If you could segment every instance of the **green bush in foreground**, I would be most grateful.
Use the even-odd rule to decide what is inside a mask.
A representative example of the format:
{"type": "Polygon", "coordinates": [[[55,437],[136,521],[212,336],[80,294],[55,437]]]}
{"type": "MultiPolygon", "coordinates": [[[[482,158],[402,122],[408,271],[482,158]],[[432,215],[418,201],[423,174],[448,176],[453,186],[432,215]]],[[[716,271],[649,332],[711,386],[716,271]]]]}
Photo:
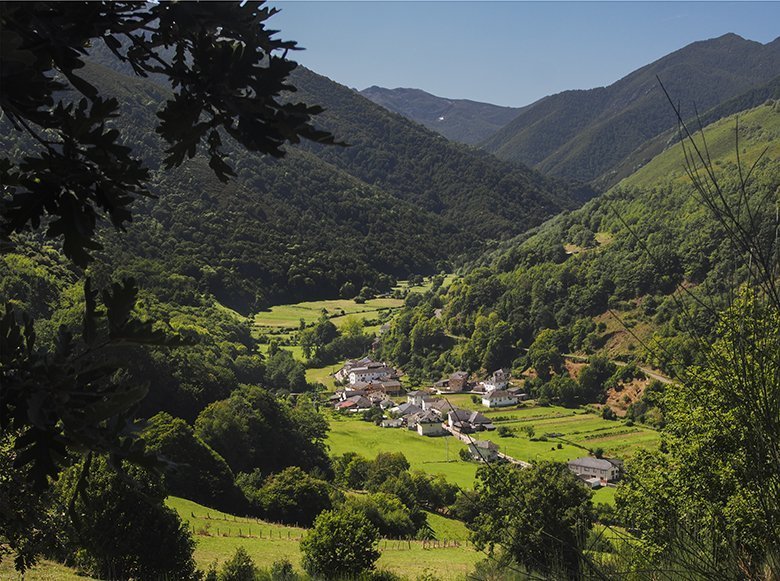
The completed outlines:
{"type": "Polygon", "coordinates": [[[318,516],[313,527],[300,542],[303,568],[315,579],[336,579],[342,577],[355,577],[372,570],[381,553],[376,548],[379,538],[378,530],[362,514],[349,511],[325,511],[318,516]]]}

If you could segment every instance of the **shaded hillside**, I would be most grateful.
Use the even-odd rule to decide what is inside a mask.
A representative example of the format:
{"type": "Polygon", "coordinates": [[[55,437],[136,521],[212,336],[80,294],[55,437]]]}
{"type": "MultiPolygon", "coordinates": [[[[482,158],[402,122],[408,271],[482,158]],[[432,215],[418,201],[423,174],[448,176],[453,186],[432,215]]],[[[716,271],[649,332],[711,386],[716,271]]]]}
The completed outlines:
{"type": "MultiPolygon", "coordinates": [[[[440,377],[440,373],[457,368],[472,370],[511,366],[521,371],[528,363],[526,352],[547,328],[553,331],[545,336],[559,352],[606,353],[613,357],[636,359],[663,367],[672,362],[686,364],[695,360],[700,349],[692,333],[708,336],[713,330],[715,313],[725,305],[727,292],[746,278],[747,267],[707,208],[701,204],[684,172],[681,146],[677,144],[617,186],[577,210],[557,216],[531,234],[523,235],[486,255],[446,290],[398,316],[408,328],[395,328],[384,340],[383,355],[407,366],[403,369],[420,377],[440,377]],[[427,348],[419,353],[409,351],[403,336],[422,337],[427,348]],[[652,345],[652,353],[644,352],[643,344],[652,345]],[[434,308],[441,308],[441,318],[434,317],[434,308]]],[[[766,151],[754,170],[748,187],[752,216],[759,222],[773,223],[780,189],[780,101],[739,113],[740,157],[748,168],[766,151]]],[[[736,115],[706,127],[706,138],[715,171],[726,194],[735,197],[738,183],[734,134],[736,115]]]]}
{"type": "MultiPolygon", "coordinates": [[[[564,208],[576,207],[566,186],[526,170],[518,170],[483,153],[468,151],[320,76],[303,70],[294,79],[302,88],[293,98],[332,107],[319,123],[353,145],[348,148],[291,147],[285,160],[265,158],[227,144],[237,177],[225,185],[217,180],[203,158],[195,158],[172,172],[155,172],[150,188],[158,200],[137,203],[135,221],[126,234],[103,233],[106,250],[101,257],[116,274],[135,275],[167,301],[190,305],[204,291],[239,311],[248,312],[276,302],[338,296],[342,285],[388,290],[396,278],[441,271],[449,260],[479,249],[487,239],[507,238],[543,221],[564,208]]],[[[126,141],[155,170],[163,156],[161,140],[149,130],[167,90],[157,83],[93,64],[84,69],[86,77],[122,102],[124,115],[119,121],[126,141]]],[[[9,131],[6,146],[20,155],[29,144],[13,141],[19,134],[9,131]]]]}
{"type": "Polygon", "coordinates": [[[520,108],[506,107],[463,99],[451,99],[439,97],[418,89],[406,88],[389,89],[373,86],[360,91],[360,94],[377,104],[419,123],[453,141],[471,145],[476,145],[486,140],[517,116],[524,109],[520,108]]]}
{"type": "Polygon", "coordinates": [[[464,238],[471,243],[487,239],[503,239],[524,231],[563,209],[572,209],[593,194],[588,188],[573,188],[567,183],[545,177],[537,172],[501,161],[486,153],[453,143],[413,122],[371,102],[350,89],[300,66],[293,74],[293,82],[299,89],[295,97],[325,106],[326,111],[318,117],[319,125],[351,145],[346,148],[325,147],[311,144],[301,145],[322,159],[364,181],[426,210],[442,216],[464,229],[464,238]]]}
{"type": "Polygon", "coordinates": [[[640,145],[676,124],[656,78],[660,78],[670,93],[681,104],[684,116],[692,115],[694,103],[699,111],[705,111],[752,88],[765,84],[780,73],[780,38],[765,45],[728,33],[719,38],[693,43],[632,73],[608,87],[559,93],[534,104],[518,115],[514,120],[483,144],[485,149],[503,159],[524,163],[552,175],[585,181],[593,180],[602,176],[608,180],[611,171],[640,145]]]}

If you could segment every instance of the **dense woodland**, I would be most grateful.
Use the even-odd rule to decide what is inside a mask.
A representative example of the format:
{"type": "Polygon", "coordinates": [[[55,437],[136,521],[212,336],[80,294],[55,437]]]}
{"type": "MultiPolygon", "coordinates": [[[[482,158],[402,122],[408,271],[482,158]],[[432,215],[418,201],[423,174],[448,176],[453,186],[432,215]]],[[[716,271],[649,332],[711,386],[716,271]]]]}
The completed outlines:
{"type": "MultiPolygon", "coordinates": [[[[684,578],[771,579],[778,563],[778,391],[777,194],[780,190],[780,102],[771,83],[710,111],[702,183],[686,177],[676,144],[598,198],[589,187],[558,180],[448,140],[283,57],[295,44],[276,39],[264,26],[273,10],[234,4],[11,3],[2,5],[4,112],[0,281],[0,554],[22,572],[47,557],[105,579],[398,579],[376,566],[379,539],[432,540],[429,513],[466,522],[473,546],[486,556],[472,574],[477,579],[649,578],[659,569],[679,572],[684,578]],[[388,293],[399,277],[433,275],[426,293],[409,293],[375,354],[402,368],[406,385],[426,385],[459,368],[479,377],[502,367],[521,375],[537,406],[601,404],[606,391],[644,375],[639,365],[657,366],[676,380],[674,384],[651,383],[629,411],[628,421],[642,421],[662,430],[662,445],[630,461],[614,507],[596,504],[564,463],[539,461],[529,468],[484,464],[470,490],[461,490],[443,476],[415,470],[402,452],[331,455],[326,443],[330,427],[322,386],[307,382],[305,364],[273,341],[263,351],[246,315],[279,302],[388,293]],[[204,572],[195,567],[193,533],[163,501],[172,494],[227,512],[303,527],[301,573],[284,559],[261,571],[241,548],[204,572]],[[568,376],[562,359],[570,352],[588,358],[577,379],[568,376]],[[623,334],[605,322],[609,313],[619,320],[623,334]],[[443,274],[458,267],[458,276],[446,286],[443,274]],[[235,42],[258,49],[237,56],[235,42]],[[41,37],[43,23],[57,34],[41,37]]],[[[647,110],[629,108],[608,119],[624,128],[615,135],[579,122],[577,171],[556,173],[588,180],[616,166],[624,154],[674,122],[673,110],[660,100],[647,110]],[[614,151],[594,153],[593,142],[620,144],[614,151]]],[[[374,338],[356,320],[338,329],[325,314],[294,334],[308,366],[332,365],[367,353],[374,338]]],[[[733,73],[706,106],[759,84],[758,77],[733,73]]],[[[721,47],[742,44],[729,36],[703,45],[707,64],[715,67],[721,47]]],[[[693,83],[687,99],[710,94],[710,73],[693,83]]],[[[605,90],[563,95],[577,103],[602,96],[605,90]]]]}

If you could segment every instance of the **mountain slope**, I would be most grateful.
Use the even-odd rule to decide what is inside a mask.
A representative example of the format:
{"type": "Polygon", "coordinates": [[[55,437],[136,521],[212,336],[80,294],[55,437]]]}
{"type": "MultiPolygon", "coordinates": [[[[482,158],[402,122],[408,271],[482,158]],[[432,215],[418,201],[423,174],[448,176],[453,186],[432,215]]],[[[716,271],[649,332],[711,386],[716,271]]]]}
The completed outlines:
{"type": "Polygon", "coordinates": [[[389,89],[373,86],[360,91],[360,94],[377,104],[419,123],[453,141],[471,145],[475,145],[489,138],[519,114],[523,108],[504,107],[491,104],[462,99],[450,99],[439,97],[418,89],[406,88],[389,89]]]}
{"type": "Polygon", "coordinates": [[[693,113],[693,104],[702,112],[726,100],[769,81],[780,73],[780,38],[766,45],[743,39],[733,33],[719,38],[693,43],[632,73],[608,87],[559,93],[534,104],[483,144],[485,149],[503,159],[524,163],[552,175],[587,181],[606,175],[640,145],[673,126],[675,122],[656,77],[660,78],[673,98],[682,105],[683,113],[686,117],[693,113]]]}
{"type": "MultiPolygon", "coordinates": [[[[384,340],[383,356],[405,363],[405,372],[436,377],[453,367],[474,370],[484,367],[512,366],[522,369],[526,366],[525,351],[544,329],[552,329],[559,352],[599,353],[643,361],[663,367],[695,361],[698,350],[692,332],[705,337],[712,332],[715,314],[725,303],[729,291],[748,277],[747,264],[729,242],[727,234],[698,197],[685,173],[682,149],[678,143],[606,193],[574,211],[557,216],[533,232],[509,241],[471,265],[464,276],[434,299],[442,317],[432,321],[433,302],[401,315],[398,320],[420,320],[420,329],[393,330],[384,340]],[[420,358],[406,352],[401,337],[427,332],[440,328],[442,337],[429,339],[433,347],[420,358]],[[650,354],[643,350],[644,343],[653,346],[650,354]],[[453,346],[452,337],[463,338],[453,346]]],[[[739,116],[739,151],[743,168],[748,168],[760,158],[749,180],[750,217],[765,228],[767,243],[774,239],[774,221],[780,186],[780,101],[770,102],[706,126],[705,135],[713,166],[724,193],[736,205],[739,174],[736,162],[734,131],[739,116]]]]}
{"type": "MultiPolygon", "coordinates": [[[[94,270],[103,278],[132,274],[166,301],[192,305],[203,292],[211,293],[223,303],[245,313],[276,302],[336,297],[347,281],[357,290],[365,286],[388,291],[396,278],[440,271],[449,260],[481,248],[485,240],[507,238],[531,227],[563,209],[577,206],[567,186],[529,170],[517,169],[482,152],[458,146],[316,74],[301,70],[293,80],[302,90],[291,98],[326,104],[330,109],[318,123],[354,145],[346,148],[310,146],[289,147],[285,160],[267,159],[226,143],[237,177],[226,184],[219,183],[203,159],[197,157],[171,172],[154,171],[150,188],[158,200],[137,202],[134,222],[124,235],[105,230],[102,235],[106,248],[94,270]]],[[[118,120],[125,141],[156,171],[164,148],[155,134],[147,130],[155,124],[154,115],[169,93],[151,79],[141,79],[92,63],[83,70],[85,78],[122,102],[124,116],[118,120]]],[[[23,156],[26,145],[13,132],[1,138],[5,146],[23,156]]]]}
{"type": "Polygon", "coordinates": [[[348,88],[301,67],[293,73],[293,81],[297,88],[296,98],[320,104],[327,110],[318,117],[319,124],[351,145],[346,148],[326,147],[305,143],[301,146],[331,164],[368,183],[447,219],[463,228],[465,238],[473,242],[486,239],[504,239],[540,223],[544,218],[564,209],[574,208],[594,193],[586,188],[573,188],[567,183],[546,177],[535,171],[499,160],[483,152],[451,142],[413,122],[371,102],[348,88]]]}

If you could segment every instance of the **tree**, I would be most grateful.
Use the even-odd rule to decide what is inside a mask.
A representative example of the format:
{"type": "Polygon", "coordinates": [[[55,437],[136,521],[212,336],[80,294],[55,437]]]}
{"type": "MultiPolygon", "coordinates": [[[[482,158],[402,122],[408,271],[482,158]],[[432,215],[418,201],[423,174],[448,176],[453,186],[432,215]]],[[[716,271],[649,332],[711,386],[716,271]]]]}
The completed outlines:
{"type": "Polygon", "coordinates": [[[379,492],[371,494],[348,496],[343,506],[345,510],[362,514],[375,526],[382,537],[393,538],[413,538],[417,531],[415,524],[412,519],[411,511],[395,495],[379,492]]]}
{"type": "Polygon", "coordinates": [[[600,356],[591,357],[589,364],[580,373],[578,380],[582,397],[587,402],[601,401],[603,397],[604,385],[607,381],[617,370],[617,366],[609,361],[606,357],[600,356]]]}
{"type": "Polygon", "coordinates": [[[569,578],[576,578],[580,570],[582,553],[587,533],[593,523],[593,511],[590,499],[591,493],[581,485],[576,476],[563,463],[541,462],[528,469],[519,469],[510,465],[483,466],[478,470],[475,488],[482,509],[470,525],[473,543],[481,550],[488,549],[492,554],[499,545],[503,550],[502,557],[544,574],[556,573],[569,578]]]}
{"type": "Polygon", "coordinates": [[[744,290],[732,307],[725,312],[718,327],[719,338],[712,346],[707,365],[689,369],[685,384],[666,385],[663,397],[666,423],[661,451],[639,453],[628,465],[626,481],[617,495],[617,508],[626,523],[642,531],[646,558],[659,558],[718,577],[759,576],[763,567],[776,572],[780,533],[780,518],[778,456],[780,429],[777,414],[767,414],[767,410],[776,410],[780,376],[780,311],[769,307],[752,291],[744,290]],[[685,553],[694,547],[699,555],[694,563],[685,553]]]}
{"type": "MultiPolygon", "coordinates": [[[[233,174],[222,141],[227,136],[249,150],[281,157],[283,144],[304,138],[328,144],[334,139],[312,127],[311,118],[320,110],[282,97],[296,89],[286,81],[296,65],[284,57],[296,44],[276,39],[264,25],[277,9],[236,3],[34,2],[3,2],[0,11],[0,109],[15,130],[23,134],[27,149],[23,159],[0,158],[0,248],[12,250],[19,234],[44,228],[48,236],[61,242],[64,254],[77,267],[85,267],[99,248],[98,223],[105,219],[120,231],[131,218],[131,204],[145,195],[149,171],[123,144],[122,133],[111,122],[120,115],[120,104],[78,75],[90,47],[107,51],[138,74],[169,82],[174,94],[158,113],[159,123],[153,128],[168,145],[163,169],[174,168],[204,149],[216,176],[223,181],[233,174]]],[[[62,329],[52,347],[36,343],[33,320],[8,304],[0,317],[0,429],[11,438],[14,470],[33,483],[36,495],[71,462],[70,455],[105,452],[117,467],[121,459],[150,463],[127,421],[146,393],[146,385],[127,381],[121,356],[130,344],[163,344],[166,338],[131,316],[138,292],[134,280],[127,279],[102,292],[102,309],[88,279],[84,285],[84,313],[81,337],[62,329]]],[[[16,564],[22,569],[35,558],[29,552],[16,564]]],[[[23,505],[7,507],[14,515],[24,513],[23,505]]]]}
{"type": "Polygon", "coordinates": [[[243,546],[239,546],[234,553],[224,564],[218,575],[218,581],[256,581],[258,571],[253,561],[243,546]]]}
{"type": "Polygon", "coordinates": [[[380,554],[376,547],[379,539],[378,529],[361,513],[349,511],[325,511],[318,516],[312,529],[305,535],[300,544],[303,568],[312,576],[319,579],[337,579],[341,577],[354,577],[372,569],[380,554]]]}
{"type": "Polygon", "coordinates": [[[198,437],[192,428],[183,420],[162,412],[150,418],[143,432],[142,437],[147,449],[171,462],[165,473],[165,487],[171,494],[189,499],[216,508],[237,512],[244,508],[245,501],[235,485],[234,476],[224,459],[198,437]]]}
{"type": "Polygon", "coordinates": [[[534,341],[529,348],[528,353],[528,357],[531,365],[536,371],[539,378],[548,382],[551,376],[551,371],[560,372],[563,365],[563,359],[556,341],[556,332],[550,329],[544,329],[539,333],[534,341]]]}
{"type": "Polygon", "coordinates": [[[192,552],[195,547],[187,526],[182,523],[175,511],[165,506],[163,502],[166,495],[161,479],[150,472],[131,466],[117,470],[104,458],[87,456],[84,462],[65,471],[56,486],[62,505],[72,504],[71,511],[75,518],[63,536],[66,549],[78,553],[79,565],[98,577],[149,579],[167,576],[179,579],[197,579],[192,552]],[[88,470],[86,480],[81,477],[88,470]]]}
{"type": "Polygon", "coordinates": [[[323,511],[331,508],[330,489],[326,482],[313,477],[306,473],[298,467],[293,466],[269,477],[260,489],[255,492],[253,499],[259,507],[263,517],[274,522],[293,524],[306,527],[311,526],[317,515],[323,511]]]}
{"type": "Polygon", "coordinates": [[[303,138],[333,143],[332,137],[313,128],[310,118],[321,109],[281,99],[283,92],[296,90],[286,80],[297,64],[284,58],[287,51],[296,49],[295,43],[274,38],[265,23],[278,9],[234,3],[182,3],[80,2],[72,3],[3,3],[0,106],[16,130],[27,134],[39,148],[19,163],[4,158],[0,166],[0,180],[11,195],[4,198],[0,234],[4,242],[11,243],[10,234],[39,226],[45,217],[49,236],[62,238],[65,255],[84,267],[99,244],[94,240],[98,219],[105,216],[119,229],[131,218],[129,207],[138,196],[148,195],[144,187],[150,172],[121,142],[120,132],[106,123],[120,114],[118,101],[101,96],[100,90],[78,75],[91,44],[100,44],[141,76],[153,75],[170,83],[174,93],[158,113],[160,121],[154,129],[169,145],[163,166],[170,170],[205,148],[212,169],[223,182],[233,173],[222,147],[227,135],[249,150],[282,157],[282,144],[303,138]]]}

